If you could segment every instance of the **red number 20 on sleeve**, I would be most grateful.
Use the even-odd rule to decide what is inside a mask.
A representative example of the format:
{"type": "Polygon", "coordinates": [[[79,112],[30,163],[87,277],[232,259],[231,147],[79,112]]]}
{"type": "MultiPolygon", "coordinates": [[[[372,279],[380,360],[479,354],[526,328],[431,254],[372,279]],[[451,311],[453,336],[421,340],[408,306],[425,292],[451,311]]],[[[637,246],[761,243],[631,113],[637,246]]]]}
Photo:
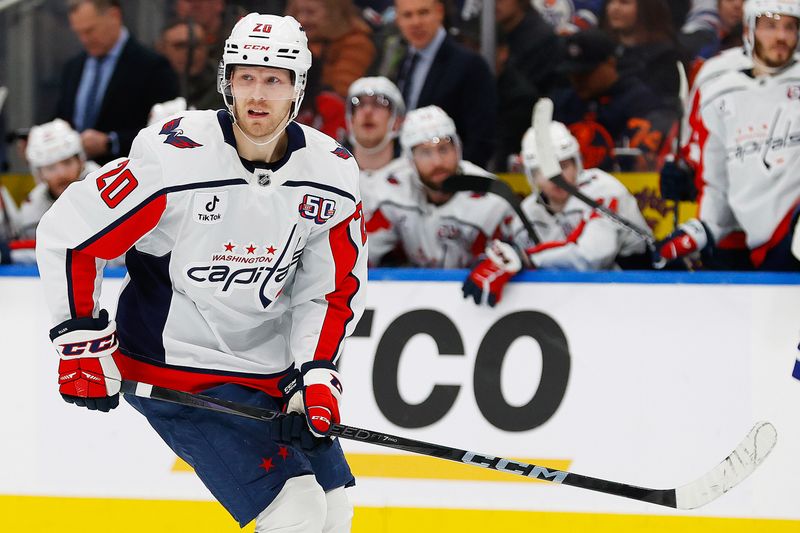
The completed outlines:
{"type": "Polygon", "coordinates": [[[138,186],[138,181],[130,170],[126,168],[130,160],[126,159],[117,165],[117,167],[99,176],[96,180],[96,184],[101,197],[107,206],[112,209],[116,207],[138,186]],[[113,178],[108,184],[106,181],[113,178]]]}

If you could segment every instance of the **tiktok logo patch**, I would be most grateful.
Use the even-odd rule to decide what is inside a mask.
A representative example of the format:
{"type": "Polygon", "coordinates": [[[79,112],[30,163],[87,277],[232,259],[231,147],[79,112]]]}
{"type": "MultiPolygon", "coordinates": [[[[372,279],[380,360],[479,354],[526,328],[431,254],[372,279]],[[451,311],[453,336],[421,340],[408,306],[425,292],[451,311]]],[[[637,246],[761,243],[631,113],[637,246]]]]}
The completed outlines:
{"type": "Polygon", "coordinates": [[[193,209],[192,216],[194,221],[201,224],[215,224],[221,221],[228,205],[228,191],[220,191],[209,193],[195,193],[193,203],[193,209]]]}

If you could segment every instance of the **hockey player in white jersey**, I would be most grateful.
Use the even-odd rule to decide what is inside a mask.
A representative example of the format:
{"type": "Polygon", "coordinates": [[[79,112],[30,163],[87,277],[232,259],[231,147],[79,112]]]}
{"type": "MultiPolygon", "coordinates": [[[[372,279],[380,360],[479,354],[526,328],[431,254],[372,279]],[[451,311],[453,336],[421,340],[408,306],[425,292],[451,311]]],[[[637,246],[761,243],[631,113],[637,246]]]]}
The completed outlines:
{"type": "MultiPolygon", "coordinates": [[[[522,161],[533,192],[521,202],[523,211],[535,227],[541,243],[534,244],[519,220],[515,218],[510,231],[511,239],[507,242],[493,240],[485,250],[486,258],[473,268],[462,287],[463,297],[471,297],[478,304],[494,305],[500,301],[505,284],[522,269],[605,270],[624,268],[646,269],[650,267],[650,259],[645,240],[611,220],[544,177],[539,169],[535,131],[531,126],[522,139],[522,161]]],[[[564,178],[587,196],[601,203],[648,233],[649,228],[634,198],[620,181],[600,169],[584,169],[577,140],[561,122],[551,122],[549,131],[556,157],[560,162],[564,178]]]]}
{"type": "Polygon", "coordinates": [[[346,105],[346,121],[349,141],[360,170],[360,188],[365,215],[369,218],[374,210],[377,197],[376,189],[390,176],[401,173],[411,165],[406,157],[396,157],[396,142],[405,114],[405,104],[401,93],[394,83],[382,76],[359,78],[349,87],[346,105]]]}
{"type": "Polygon", "coordinates": [[[68,123],[61,119],[54,120],[31,128],[26,148],[26,157],[32,172],[38,183],[30,193],[27,199],[20,208],[19,235],[20,239],[34,239],[39,221],[70,184],[82,179],[88,174],[100,168],[95,162],[86,160],[79,135],[68,123]]]}
{"type": "MultiPolygon", "coordinates": [[[[85,177],[88,173],[99,168],[97,164],[91,161],[86,161],[79,134],[60,118],[53,121],[35,126],[29,132],[25,154],[37,184],[20,207],[14,211],[14,231],[11,239],[5,240],[0,237],[0,263],[35,263],[35,236],[36,228],[42,216],[70,184],[85,177]]],[[[3,203],[9,205],[12,201],[8,200],[3,203]]]]}
{"type": "Polygon", "coordinates": [[[800,0],[748,0],[745,4],[745,47],[753,62],[753,69],[729,72],[705,84],[699,91],[699,128],[701,133],[699,175],[703,183],[698,216],[679,227],[658,249],[662,257],[670,261],[702,251],[711,254],[739,228],[744,231],[751,261],[758,270],[798,270],[800,262],[791,251],[792,236],[796,234],[797,210],[800,199],[800,150],[795,140],[800,134],[795,131],[800,110],[800,66],[795,57],[800,19],[800,0]]]}
{"type": "Polygon", "coordinates": [[[271,424],[146,399],[126,397],[180,457],[193,466],[199,478],[242,526],[255,519],[257,532],[348,532],[353,511],[343,488],[355,483],[338,442],[325,436],[339,420],[342,379],[336,368],[345,341],[363,312],[367,261],[358,187],[358,168],[351,154],[327,136],[293,121],[301,104],[311,60],[305,33],[294,18],[252,13],[238,21],[225,44],[218,85],[229,110],[185,112],[142,130],[135,140],[129,157],[115,160],[69,188],[42,219],[37,234],[37,259],[55,326],[50,334],[59,356],[59,390],[66,401],[104,412],[118,405],[120,377],[292,413],[271,424]],[[128,272],[113,321],[97,304],[104,262],[125,252],[128,272]]]}
{"type": "Polygon", "coordinates": [[[442,190],[442,183],[449,176],[458,173],[491,176],[485,170],[461,158],[461,146],[454,122],[443,110],[436,106],[428,106],[408,112],[401,131],[400,140],[404,155],[412,163],[406,170],[387,177],[380,189],[376,209],[367,222],[367,230],[370,236],[369,256],[371,265],[378,265],[392,251],[399,250],[412,266],[432,268],[465,268],[483,251],[487,241],[500,235],[504,221],[508,221],[514,216],[506,202],[495,195],[480,195],[467,192],[450,193],[442,190]]]}

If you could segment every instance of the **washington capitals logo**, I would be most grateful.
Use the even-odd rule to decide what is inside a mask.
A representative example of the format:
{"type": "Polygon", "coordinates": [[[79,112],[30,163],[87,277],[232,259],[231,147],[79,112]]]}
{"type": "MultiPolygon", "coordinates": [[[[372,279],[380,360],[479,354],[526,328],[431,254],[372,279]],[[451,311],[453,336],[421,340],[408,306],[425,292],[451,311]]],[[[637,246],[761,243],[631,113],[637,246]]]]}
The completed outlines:
{"type": "Polygon", "coordinates": [[[169,121],[163,125],[159,134],[168,136],[163,143],[172,145],[178,148],[193,148],[202,146],[202,145],[183,135],[183,130],[179,129],[178,128],[183,117],[179,117],[169,121]]]}
{"type": "Polygon", "coordinates": [[[352,154],[345,148],[341,146],[336,147],[331,153],[345,160],[346,160],[352,157],[352,154]]]}

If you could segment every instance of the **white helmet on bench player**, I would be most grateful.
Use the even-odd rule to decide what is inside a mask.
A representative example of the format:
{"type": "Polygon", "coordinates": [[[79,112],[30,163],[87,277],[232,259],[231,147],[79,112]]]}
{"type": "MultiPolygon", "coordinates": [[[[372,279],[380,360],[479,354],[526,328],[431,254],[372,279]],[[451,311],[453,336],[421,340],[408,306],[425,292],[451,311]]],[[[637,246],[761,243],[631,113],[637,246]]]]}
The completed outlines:
{"type": "Polygon", "coordinates": [[[311,65],[312,59],[305,32],[294,17],[251,13],[238,21],[232,30],[230,37],[226,40],[218,75],[218,90],[223,96],[226,106],[233,113],[233,95],[231,89],[231,77],[234,65],[275,67],[288,70],[293,73],[293,105],[289,118],[289,122],[297,116],[305,91],[308,71],[311,65]]]}
{"type": "Polygon", "coordinates": [[[458,150],[460,159],[461,145],[454,121],[439,107],[431,105],[410,111],[406,116],[401,130],[400,137],[401,146],[408,157],[411,157],[411,152],[414,147],[421,144],[430,142],[437,143],[442,141],[451,140],[458,150]]]}
{"type": "Polygon", "coordinates": [[[744,42],[744,47],[748,55],[755,60],[757,60],[754,53],[755,47],[755,28],[758,17],[763,16],[769,16],[782,15],[796,17],[800,22],[800,0],[746,0],[743,9],[743,22],[745,29],[743,38],[744,42]]]}
{"type": "MultiPolygon", "coordinates": [[[[554,121],[550,125],[550,135],[555,155],[559,162],[567,160],[574,159],[579,174],[583,169],[580,146],[577,140],[563,123],[554,121]]],[[[539,166],[536,143],[536,133],[533,127],[530,127],[523,136],[521,156],[526,175],[532,188],[536,191],[535,176],[539,166]]]]}
{"type": "Polygon", "coordinates": [[[358,144],[353,131],[352,122],[353,111],[359,104],[359,98],[365,96],[374,97],[389,108],[392,113],[384,139],[375,147],[370,150],[378,151],[384,147],[389,141],[397,137],[398,133],[394,127],[398,119],[405,116],[405,105],[403,97],[396,85],[386,77],[380,76],[373,77],[363,77],[353,82],[349,87],[346,104],[346,123],[350,142],[354,145],[358,144]]]}
{"type": "Polygon", "coordinates": [[[80,135],[65,121],[61,119],[56,120],[32,127],[29,133],[26,150],[26,157],[34,175],[40,178],[40,169],[67,159],[74,156],[78,156],[82,162],[86,159],[82,146],[80,135]]]}

